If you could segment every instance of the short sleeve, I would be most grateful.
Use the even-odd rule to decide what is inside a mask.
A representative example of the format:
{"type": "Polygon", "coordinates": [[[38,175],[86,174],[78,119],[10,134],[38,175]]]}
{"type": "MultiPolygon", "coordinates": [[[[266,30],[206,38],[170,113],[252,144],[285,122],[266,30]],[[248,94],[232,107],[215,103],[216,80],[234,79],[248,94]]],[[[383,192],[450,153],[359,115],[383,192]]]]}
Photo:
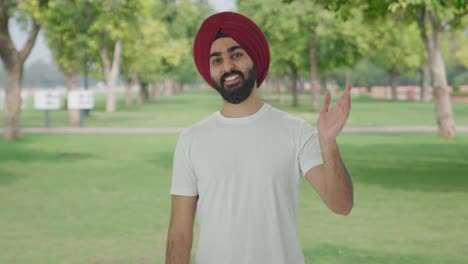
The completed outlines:
{"type": "Polygon", "coordinates": [[[175,149],[173,161],[172,179],[172,183],[170,192],[172,195],[193,196],[198,196],[197,179],[192,165],[188,155],[189,151],[187,145],[184,141],[183,137],[181,136],[178,141],[175,149]]]}
{"type": "Polygon", "coordinates": [[[299,143],[299,148],[298,161],[301,173],[302,177],[312,168],[323,163],[317,129],[312,126],[306,122],[304,122],[301,131],[299,143]]]}

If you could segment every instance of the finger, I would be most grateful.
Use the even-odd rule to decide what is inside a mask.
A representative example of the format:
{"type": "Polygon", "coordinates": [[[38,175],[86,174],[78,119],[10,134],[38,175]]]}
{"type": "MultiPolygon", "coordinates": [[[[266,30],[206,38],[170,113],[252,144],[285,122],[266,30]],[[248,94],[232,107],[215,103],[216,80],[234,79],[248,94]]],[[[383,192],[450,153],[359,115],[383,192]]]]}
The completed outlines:
{"type": "Polygon", "coordinates": [[[322,112],[328,112],[328,108],[330,103],[331,98],[330,93],[331,92],[327,92],[326,96],[325,96],[322,112]]]}
{"type": "Polygon", "coordinates": [[[349,94],[352,88],[352,84],[351,83],[347,83],[346,88],[346,92],[349,94]]]}
{"type": "Polygon", "coordinates": [[[348,104],[350,104],[350,100],[351,94],[350,94],[352,87],[351,83],[348,83],[346,87],[345,93],[346,95],[346,100],[348,104]]]}

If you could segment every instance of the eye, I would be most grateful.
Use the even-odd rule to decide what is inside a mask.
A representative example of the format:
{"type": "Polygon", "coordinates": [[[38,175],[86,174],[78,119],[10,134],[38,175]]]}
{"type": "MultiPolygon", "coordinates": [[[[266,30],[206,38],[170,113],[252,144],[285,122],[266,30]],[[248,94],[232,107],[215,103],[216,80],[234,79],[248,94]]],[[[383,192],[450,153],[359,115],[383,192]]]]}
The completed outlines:
{"type": "Polygon", "coordinates": [[[212,60],[212,64],[220,64],[222,60],[221,58],[217,58],[212,60]]]}
{"type": "Polygon", "coordinates": [[[243,54],[239,52],[238,53],[234,53],[232,56],[232,58],[238,58],[242,56],[243,54]]]}

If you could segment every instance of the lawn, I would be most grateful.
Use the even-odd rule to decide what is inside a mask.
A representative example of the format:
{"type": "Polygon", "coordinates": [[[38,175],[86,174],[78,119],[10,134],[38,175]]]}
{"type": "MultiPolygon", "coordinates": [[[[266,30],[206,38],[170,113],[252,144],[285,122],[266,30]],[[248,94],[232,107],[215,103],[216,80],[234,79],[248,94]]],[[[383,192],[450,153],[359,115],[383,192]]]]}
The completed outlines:
{"type": "MultiPolygon", "coordinates": [[[[0,142],[0,263],[163,263],[170,206],[169,186],[173,151],[178,134],[158,134],[154,135],[25,135],[17,142],[0,142]]],[[[351,214],[345,217],[335,215],[326,209],[312,189],[303,180],[299,219],[299,231],[301,243],[308,263],[393,263],[468,263],[467,247],[468,220],[468,134],[460,134],[456,141],[444,141],[432,133],[402,133],[398,134],[345,134],[339,137],[342,154],[353,177],[355,189],[355,206],[351,214]]]]}
{"type": "MultiPolygon", "coordinates": [[[[118,94],[118,111],[114,113],[108,113],[104,112],[105,100],[104,95],[98,94],[96,98],[96,108],[84,120],[84,125],[91,127],[169,127],[188,126],[218,110],[222,101],[215,91],[193,91],[179,94],[175,96],[163,96],[159,102],[136,106],[129,108],[124,107],[124,94],[118,94]]],[[[366,97],[353,97],[352,113],[348,121],[348,126],[390,126],[413,125],[435,125],[434,105],[429,102],[396,102],[385,100],[376,100],[366,97]]],[[[291,107],[291,96],[286,94],[284,103],[279,103],[276,95],[269,103],[276,107],[314,123],[317,118],[317,114],[310,111],[310,94],[301,94],[298,108],[291,107]]],[[[32,102],[28,102],[30,106],[21,113],[21,127],[44,127],[45,112],[32,109],[32,102]]],[[[468,107],[466,103],[453,103],[454,116],[457,125],[468,125],[468,107]]],[[[67,126],[67,114],[65,110],[50,111],[51,127],[60,127],[67,126]]]]}

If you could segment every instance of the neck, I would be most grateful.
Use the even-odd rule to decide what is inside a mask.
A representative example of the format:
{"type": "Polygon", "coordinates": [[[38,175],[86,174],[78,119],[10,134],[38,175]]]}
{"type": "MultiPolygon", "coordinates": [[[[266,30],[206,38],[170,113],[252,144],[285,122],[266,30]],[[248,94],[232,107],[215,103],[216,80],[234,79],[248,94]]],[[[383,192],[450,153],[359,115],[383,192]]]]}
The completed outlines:
{"type": "Polygon", "coordinates": [[[230,118],[237,118],[249,116],[257,112],[264,104],[261,100],[256,92],[255,86],[248,98],[238,104],[232,104],[223,100],[223,104],[222,108],[219,112],[224,116],[230,118]]]}

